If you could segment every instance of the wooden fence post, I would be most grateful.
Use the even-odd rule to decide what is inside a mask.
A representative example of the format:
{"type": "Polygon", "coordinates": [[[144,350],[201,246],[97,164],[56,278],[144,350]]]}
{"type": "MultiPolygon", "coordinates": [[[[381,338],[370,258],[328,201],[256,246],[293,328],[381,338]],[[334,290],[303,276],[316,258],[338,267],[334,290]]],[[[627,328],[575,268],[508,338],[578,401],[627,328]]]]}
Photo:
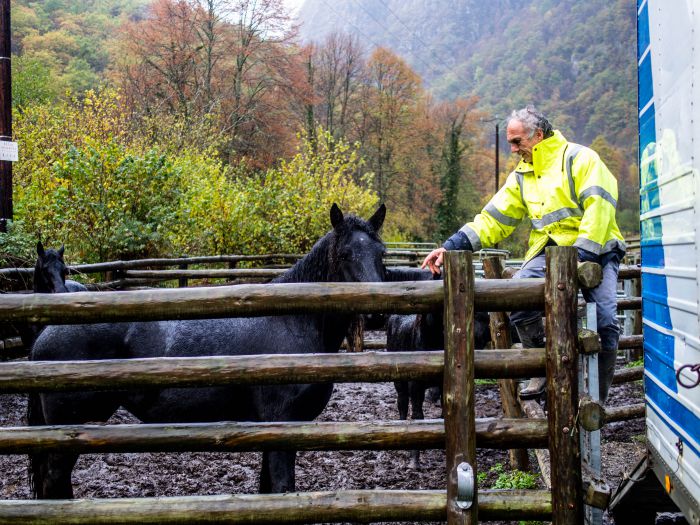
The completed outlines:
{"type": "Polygon", "coordinates": [[[583,511],[580,451],[576,415],[578,407],[577,338],[577,252],[575,247],[548,247],[546,251],[545,307],[546,327],[547,383],[547,397],[552,490],[552,521],[558,525],[583,524],[583,511]]]}
{"type": "MultiPolygon", "coordinates": [[[[504,312],[490,312],[490,325],[491,337],[496,349],[510,349],[512,344],[510,334],[510,324],[508,315],[504,312]]],[[[502,379],[498,382],[503,411],[505,417],[523,417],[523,412],[519,404],[516,381],[511,379],[502,379]]],[[[482,259],[484,274],[486,278],[501,278],[504,267],[503,258],[499,256],[490,256],[482,259]]],[[[523,471],[529,470],[529,464],[528,453],[526,449],[513,449],[509,451],[511,468],[523,471]]]]}
{"type": "MultiPolygon", "coordinates": [[[[188,286],[188,278],[186,277],[180,277],[178,280],[178,286],[181,288],[187,288],[188,286]]],[[[183,270],[187,270],[188,269],[188,265],[187,263],[183,263],[178,266],[179,269],[183,270]]],[[[185,257],[187,256],[183,256],[181,257],[185,257]]]]}
{"type": "Polygon", "coordinates": [[[476,453],[474,380],[474,272],[471,252],[453,252],[445,253],[444,283],[445,289],[444,317],[445,327],[444,413],[446,440],[447,496],[447,525],[477,524],[476,453]],[[465,508],[458,506],[458,469],[462,463],[468,463],[472,470],[474,490],[471,507],[465,508]]]}

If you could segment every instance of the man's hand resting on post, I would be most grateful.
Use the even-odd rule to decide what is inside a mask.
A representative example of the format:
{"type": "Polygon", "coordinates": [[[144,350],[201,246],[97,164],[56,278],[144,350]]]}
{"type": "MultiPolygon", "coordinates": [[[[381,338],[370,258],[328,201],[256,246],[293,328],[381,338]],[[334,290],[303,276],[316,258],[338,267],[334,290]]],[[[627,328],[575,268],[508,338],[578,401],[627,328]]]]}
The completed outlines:
{"type": "Polygon", "coordinates": [[[427,255],[422,264],[421,267],[423,270],[427,266],[434,275],[437,275],[441,273],[440,267],[443,265],[443,254],[447,251],[444,247],[440,247],[435,249],[427,255]]]}

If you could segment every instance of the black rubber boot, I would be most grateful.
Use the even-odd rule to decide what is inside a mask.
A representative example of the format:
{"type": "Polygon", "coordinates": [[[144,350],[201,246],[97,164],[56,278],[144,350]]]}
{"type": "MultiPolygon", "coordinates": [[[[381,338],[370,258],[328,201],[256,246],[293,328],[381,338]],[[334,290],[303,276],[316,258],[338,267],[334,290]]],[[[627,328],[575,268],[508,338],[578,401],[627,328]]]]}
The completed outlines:
{"type": "Polygon", "coordinates": [[[615,370],[617,355],[617,349],[603,349],[598,355],[599,387],[600,402],[604,404],[607,399],[610,387],[611,386],[615,370]]]}
{"type": "MultiPolygon", "coordinates": [[[[519,324],[515,326],[522,343],[523,348],[541,348],[545,346],[544,329],[541,317],[528,322],[519,324]]],[[[529,383],[519,393],[521,399],[533,399],[541,396],[545,392],[546,384],[546,378],[542,377],[536,377],[530,379],[529,383]]]]}

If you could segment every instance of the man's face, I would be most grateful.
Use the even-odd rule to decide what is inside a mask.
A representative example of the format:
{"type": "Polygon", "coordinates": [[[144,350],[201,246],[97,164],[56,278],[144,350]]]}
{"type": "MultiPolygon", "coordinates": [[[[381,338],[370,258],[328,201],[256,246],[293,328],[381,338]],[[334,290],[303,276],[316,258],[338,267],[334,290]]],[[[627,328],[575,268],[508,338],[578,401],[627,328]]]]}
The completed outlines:
{"type": "Polygon", "coordinates": [[[510,145],[512,153],[516,153],[520,155],[525,162],[532,163],[532,150],[535,145],[543,140],[543,130],[537,129],[532,137],[529,137],[529,133],[520,121],[516,120],[511,120],[508,125],[506,131],[507,140],[510,145]]]}

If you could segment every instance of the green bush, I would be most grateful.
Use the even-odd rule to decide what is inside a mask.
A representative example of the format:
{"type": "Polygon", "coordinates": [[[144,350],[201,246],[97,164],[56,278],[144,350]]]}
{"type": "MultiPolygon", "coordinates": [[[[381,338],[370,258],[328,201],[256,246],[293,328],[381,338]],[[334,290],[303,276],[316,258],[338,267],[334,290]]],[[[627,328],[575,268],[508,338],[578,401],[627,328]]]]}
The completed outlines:
{"type": "Polygon", "coordinates": [[[25,231],[24,224],[20,221],[8,221],[6,233],[0,233],[0,267],[16,267],[33,266],[36,259],[36,241],[25,231]]]}
{"type": "Polygon", "coordinates": [[[151,120],[139,129],[122,108],[118,92],[104,91],[50,105],[34,105],[15,113],[17,137],[22,154],[15,171],[14,199],[16,220],[23,222],[27,245],[33,245],[39,237],[50,244],[65,243],[67,252],[75,262],[91,262],[127,258],[233,253],[254,254],[275,252],[300,253],[308,251],[316,240],[329,230],[329,209],[335,201],[344,212],[367,216],[377,207],[378,197],[370,190],[371,174],[356,180],[352,174],[361,173],[362,165],[357,148],[335,139],[320,129],[314,142],[303,141],[296,156],[265,172],[256,172],[244,164],[228,165],[221,160],[215,135],[207,148],[202,142],[208,125],[205,121],[189,128],[177,120],[161,121],[164,128],[156,131],[151,120]]]}

